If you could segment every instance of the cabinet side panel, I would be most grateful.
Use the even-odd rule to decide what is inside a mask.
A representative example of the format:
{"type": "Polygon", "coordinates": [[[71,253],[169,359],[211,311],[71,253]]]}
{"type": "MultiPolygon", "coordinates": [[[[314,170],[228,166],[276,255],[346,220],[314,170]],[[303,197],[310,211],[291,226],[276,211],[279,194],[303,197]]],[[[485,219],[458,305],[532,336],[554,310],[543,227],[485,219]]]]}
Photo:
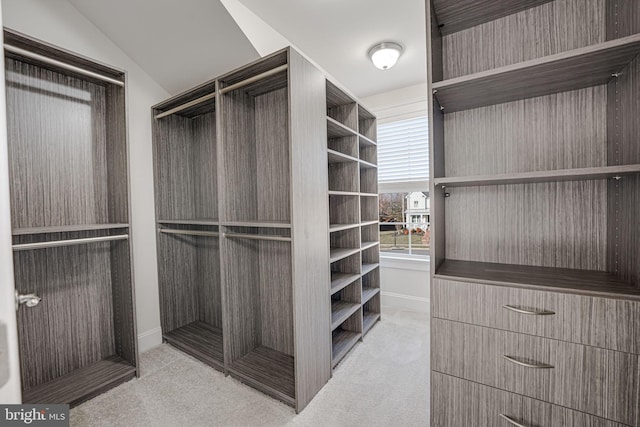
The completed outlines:
{"type": "Polygon", "coordinates": [[[326,235],[329,223],[328,210],[328,194],[326,107],[326,87],[324,75],[292,49],[290,55],[290,91],[291,179],[292,229],[293,288],[296,380],[296,409],[301,411],[330,378],[331,367],[330,298],[329,247],[326,235]]]}
{"type": "Polygon", "coordinates": [[[222,329],[222,304],[221,295],[220,262],[219,239],[204,237],[198,240],[198,246],[196,247],[197,271],[196,275],[199,310],[199,320],[222,329]]]}

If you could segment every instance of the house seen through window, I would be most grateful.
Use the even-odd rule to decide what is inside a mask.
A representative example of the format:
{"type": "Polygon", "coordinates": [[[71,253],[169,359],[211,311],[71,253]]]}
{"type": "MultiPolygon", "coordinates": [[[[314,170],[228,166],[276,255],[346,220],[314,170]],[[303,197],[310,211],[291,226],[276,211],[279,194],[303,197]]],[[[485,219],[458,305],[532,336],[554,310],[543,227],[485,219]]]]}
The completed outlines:
{"type": "Polygon", "coordinates": [[[384,123],[378,125],[378,146],[379,180],[380,247],[382,254],[401,255],[419,258],[427,257],[429,253],[430,229],[430,202],[428,188],[428,132],[427,117],[421,117],[384,123]]]}

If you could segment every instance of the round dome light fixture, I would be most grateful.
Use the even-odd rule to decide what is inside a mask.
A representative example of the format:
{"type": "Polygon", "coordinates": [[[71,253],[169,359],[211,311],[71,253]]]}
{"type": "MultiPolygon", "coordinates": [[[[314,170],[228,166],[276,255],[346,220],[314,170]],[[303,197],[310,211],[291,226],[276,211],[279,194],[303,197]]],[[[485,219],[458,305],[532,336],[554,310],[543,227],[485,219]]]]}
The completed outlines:
{"type": "Polygon", "coordinates": [[[394,42],[382,42],[374,46],[369,50],[368,55],[375,67],[382,70],[386,70],[392,68],[397,62],[403,51],[403,47],[399,44],[394,42]]]}

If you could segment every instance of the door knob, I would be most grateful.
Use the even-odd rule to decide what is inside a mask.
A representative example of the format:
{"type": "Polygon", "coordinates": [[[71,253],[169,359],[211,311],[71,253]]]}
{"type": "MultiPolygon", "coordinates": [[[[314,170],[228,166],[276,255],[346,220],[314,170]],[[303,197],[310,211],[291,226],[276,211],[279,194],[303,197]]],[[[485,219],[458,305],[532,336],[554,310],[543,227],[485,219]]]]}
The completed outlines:
{"type": "Polygon", "coordinates": [[[41,302],[41,298],[34,293],[28,294],[21,294],[16,290],[15,294],[16,310],[18,310],[19,306],[23,304],[30,308],[36,306],[41,302]]]}

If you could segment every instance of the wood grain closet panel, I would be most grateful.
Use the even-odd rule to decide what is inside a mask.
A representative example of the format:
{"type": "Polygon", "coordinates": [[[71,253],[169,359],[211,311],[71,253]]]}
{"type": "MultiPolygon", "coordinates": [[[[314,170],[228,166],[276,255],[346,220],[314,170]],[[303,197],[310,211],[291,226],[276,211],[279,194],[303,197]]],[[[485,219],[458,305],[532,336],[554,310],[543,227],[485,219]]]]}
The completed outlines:
{"type": "Polygon", "coordinates": [[[220,262],[219,239],[216,237],[198,237],[197,240],[197,245],[194,249],[196,252],[198,292],[199,320],[218,328],[222,328],[222,305],[220,271],[220,262]]]}
{"type": "Polygon", "coordinates": [[[527,334],[631,353],[640,354],[640,302],[621,299],[592,297],[555,292],[521,289],[505,286],[493,286],[434,279],[431,294],[431,308],[433,317],[527,334]],[[539,316],[522,314],[505,309],[505,305],[529,310],[554,312],[556,314],[539,316]]]}
{"type": "Polygon", "coordinates": [[[106,145],[108,189],[108,210],[110,223],[129,223],[129,172],[127,127],[126,88],[110,85],[106,89],[106,108],[105,112],[106,130],[106,145]]]}
{"type": "MultiPolygon", "coordinates": [[[[280,221],[289,222],[291,217],[290,190],[291,185],[289,143],[289,128],[288,117],[289,113],[288,96],[288,90],[284,88],[255,97],[255,141],[251,141],[255,144],[256,165],[257,199],[252,203],[257,203],[257,219],[263,221],[280,221]]],[[[245,174],[250,175],[249,171],[244,171],[245,174]]]]}
{"type": "Polygon", "coordinates": [[[131,266],[131,239],[111,242],[111,275],[115,342],[116,354],[129,362],[134,366],[138,366],[138,344],[134,290],[131,266]]]}
{"type": "Polygon", "coordinates": [[[199,319],[199,282],[201,278],[198,273],[198,237],[192,236],[158,233],[158,260],[160,301],[162,328],[165,333],[186,325],[199,319]]]}
{"type": "Polygon", "coordinates": [[[239,90],[230,92],[221,97],[219,108],[221,109],[220,120],[224,125],[220,127],[220,135],[222,139],[218,154],[222,157],[221,186],[222,208],[220,220],[248,221],[257,219],[258,210],[258,194],[256,176],[257,165],[256,160],[255,119],[254,98],[239,90]]]}
{"type": "Polygon", "coordinates": [[[446,200],[446,259],[595,270],[605,270],[607,266],[606,250],[607,232],[606,181],[587,181],[471,187],[448,189],[451,195],[446,200]]]}
{"type": "Polygon", "coordinates": [[[192,145],[188,148],[192,155],[191,160],[190,174],[192,174],[193,186],[193,198],[191,203],[193,206],[193,218],[211,218],[218,219],[217,175],[216,170],[216,117],[215,112],[211,112],[192,119],[192,145]]]}
{"type": "Polygon", "coordinates": [[[277,242],[261,241],[256,256],[259,267],[259,280],[257,284],[259,288],[259,301],[258,299],[260,322],[260,344],[291,356],[294,356],[293,315],[293,297],[291,259],[291,243],[285,242],[277,242]]]}
{"type": "Polygon", "coordinates": [[[105,223],[109,221],[105,110],[106,112],[105,87],[11,59],[6,60],[7,96],[7,121],[9,146],[12,218],[13,228],[105,223]]]}
{"type": "Polygon", "coordinates": [[[640,2],[633,0],[608,0],[606,13],[607,33],[607,40],[615,39],[635,34],[640,33],[640,2]]]}
{"type": "Polygon", "coordinates": [[[603,166],[607,165],[607,90],[605,85],[579,90],[452,113],[444,114],[444,133],[446,140],[444,157],[446,176],[458,176],[507,173],[603,166]]]}
{"type": "MultiPolygon", "coordinates": [[[[42,298],[40,304],[33,308],[21,307],[17,312],[23,390],[29,389],[115,354],[114,313],[112,298],[112,273],[109,242],[94,244],[15,252],[14,261],[16,288],[21,294],[35,293],[42,298]]],[[[52,235],[52,238],[70,238],[70,236],[52,235]]]]}
{"type": "Polygon", "coordinates": [[[431,356],[432,370],[537,399],[629,425],[635,425],[638,393],[638,356],[629,354],[503,331],[437,319],[432,319],[433,342],[431,356]],[[553,365],[552,369],[533,369],[520,366],[505,359],[506,355],[531,364],[543,363],[553,365]]]}
{"type": "Polygon", "coordinates": [[[588,415],[584,413],[554,405],[472,382],[434,372],[432,376],[432,412],[434,416],[432,420],[432,427],[457,427],[464,426],[485,427],[505,426],[509,425],[499,414],[503,414],[526,426],[599,427],[623,427],[623,424],[588,415]]]}
{"type": "Polygon", "coordinates": [[[606,0],[559,0],[552,2],[451,34],[443,37],[443,71],[444,79],[448,79],[517,63],[595,44],[605,41],[606,33],[605,22],[606,0]]]}
{"type": "Polygon", "coordinates": [[[256,252],[260,242],[250,240],[225,238],[221,240],[222,282],[224,287],[223,292],[225,296],[225,310],[224,331],[227,338],[225,346],[225,363],[233,363],[260,345],[261,325],[260,319],[261,309],[259,302],[259,290],[260,272],[256,252]]]}

